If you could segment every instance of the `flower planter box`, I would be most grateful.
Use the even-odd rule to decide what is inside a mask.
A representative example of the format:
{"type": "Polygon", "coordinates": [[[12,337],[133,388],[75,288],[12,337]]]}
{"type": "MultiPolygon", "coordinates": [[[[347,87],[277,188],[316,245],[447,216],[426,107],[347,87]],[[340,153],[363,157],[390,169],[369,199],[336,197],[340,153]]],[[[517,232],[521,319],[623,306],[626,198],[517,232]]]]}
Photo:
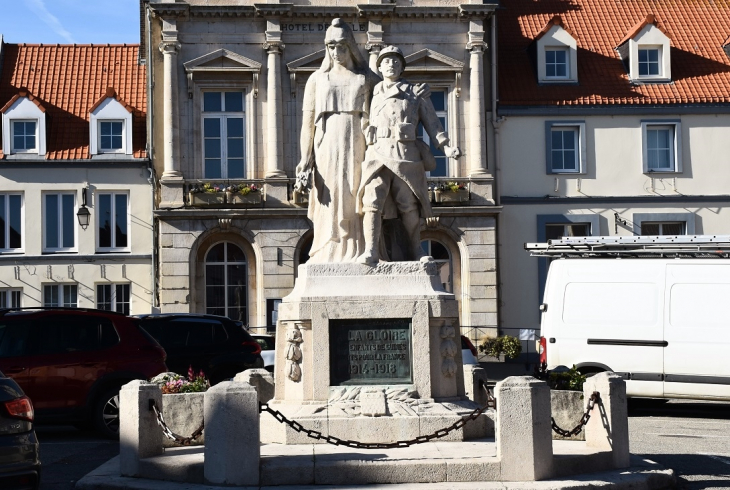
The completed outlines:
{"type": "MultiPolygon", "coordinates": [[[[558,426],[563,429],[571,431],[579,423],[585,411],[585,400],[582,392],[565,390],[551,390],[551,406],[552,416],[558,426]]],[[[564,437],[551,430],[553,440],[568,440],[585,441],[585,428],[584,428],[577,436],[564,437]]],[[[596,408],[591,416],[599,416],[596,408]]]]}
{"type": "Polygon", "coordinates": [[[190,204],[193,206],[208,206],[223,205],[226,201],[226,197],[224,192],[206,193],[208,192],[199,192],[195,193],[190,193],[189,196],[190,204]]]}
{"type": "Polygon", "coordinates": [[[435,202],[442,203],[456,203],[469,201],[469,192],[466,188],[455,192],[449,190],[447,191],[436,190],[434,193],[435,195],[435,202]]]}
{"type": "MultiPolygon", "coordinates": [[[[197,393],[165,394],[162,397],[162,414],[167,425],[174,433],[183,437],[187,437],[191,436],[193,432],[199,428],[204,419],[204,392],[197,393]]],[[[171,440],[163,436],[163,447],[179,447],[180,445],[171,440]]],[[[190,444],[192,445],[204,445],[204,433],[190,444]]]]}
{"type": "Polygon", "coordinates": [[[256,205],[262,203],[262,196],[260,192],[251,192],[245,195],[237,193],[226,193],[227,199],[228,204],[235,205],[256,205]]]}

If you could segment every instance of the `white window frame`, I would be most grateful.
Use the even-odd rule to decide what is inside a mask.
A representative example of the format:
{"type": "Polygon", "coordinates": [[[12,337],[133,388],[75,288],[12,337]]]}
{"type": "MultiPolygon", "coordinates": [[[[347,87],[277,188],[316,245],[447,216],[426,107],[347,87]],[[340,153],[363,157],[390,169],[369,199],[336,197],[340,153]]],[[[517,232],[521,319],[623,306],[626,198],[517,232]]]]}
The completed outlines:
{"type": "Polygon", "coordinates": [[[20,97],[2,114],[3,136],[3,150],[6,155],[31,156],[45,156],[46,148],[45,112],[26,96],[20,97]],[[33,151],[25,150],[15,151],[13,136],[14,127],[13,122],[36,122],[36,147],[33,151]]]}
{"type": "MultiPolygon", "coordinates": [[[[571,73],[571,51],[569,46],[545,46],[545,65],[544,67],[546,80],[569,80],[572,78],[571,73]],[[565,53],[565,64],[566,75],[548,75],[548,68],[549,64],[547,60],[547,54],[550,52],[560,52],[565,53]]],[[[557,67],[559,63],[552,63],[557,67]]]]}
{"type": "Polygon", "coordinates": [[[73,252],[77,251],[78,242],[77,235],[77,221],[76,214],[78,206],[77,199],[77,193],[74,191],[50,191],[42,193],[42,249],[44,253],[69,252],[73,252]],[[57,223],[58,229],[58,247],[53,247],[48,246],[47,222],[48,218],[46,206],[46,201],[48,196],[56,196],[58,203],[59,214],[57,223]],[[73,200],[71,222],[73,230],[73,245],[70,247],[65,247],[62,245],[64,236],[63,233],[63,210],[62,205],[63,201],[62,196],[72,196],[73,200]]]}
{"type": "Polygon", "coordinates": [[[682,161],[681,157],[682,153],[681,140],[681,122],[675,120],[641,121],[642,139],[642,152],[643,172],[651,174],[658,173],[682,173],[682,161]],[[650,169],[649,164],[648,131],[657,129],[671,129],[673,138],[670,144],[670,158],[672,161],[670,167],[655,169],[650,169]]]}
{"type": "MultiPolygon", "coordinates": [[[[109,298],[110,310],[128,315],[131,313],[131,283],[96,283],[96,308],[103,310],[106,298],[100,298],[100,288],[109,288],[109,298]],[[119,296],[120,288],[122,289],[123,295],[126,290],[126,297],[123,297],[120,302],[119,296]],[[125,310],[124,305],[126,305],[126,312],[125,310]]],[[[105,290],[103,294],[107,294],[105,290]]]]}
{"type": "Polygon", "coordinates": [[[244,307],[245,317],[250,316],[249,303],[249,297],[251,286],[249,279],[249,262],[244,249],[238,243],[230,241],[224,241],[215,243],[209,247],[205,253],[203,263],[204,279],[203,283],[205,299],[205,311],[207,315],[210,309],[217,308],[209,305],[207,299],[208,278],[207,269],[208,265],[224,266],[224,287],[223,302],[224,316],[231,318],[229,309],[235,311],[229,305],[229,289],[231,285],[229,282],[228,265],[244,265],[244,277],[246,277],[246,283],[244,291],[244,307]],[[224,244],[224,260],[221,262],[211,262],[207,261],[207,256],[213,248],[222,243],[224,244]],[[244,261],[232,261],[228,259],[228,244],[231,244],[243,251],[244,261]]]}
{"type": "Polygon", "coordinates": [[[25,230],[24,229],[24,215],[25,211],[24,200],[24,194],[12,192],[5,193],[0,193],[0,204],[4,209],[6,218],[9,213],[9,203],[10,201],[9,196],[20,196],[20,224],[21,228],[20,233],[20,238],[21,242],[19,248],[10,248],[5,246],[9,246],[10,234],[10,220],[6,219],[4,232],[6,243],[0,243],[0,254],[5,253],[22,253],[24,249],[25,230]]]}
{"type": "Polygon", "coordinates": [[[54,283],[52,284],[43,284],[43,297],[42,299],[43,307],[65,307],[78,308],[78,284],[74,283],[54,283]],[[68,303],[64,302],[64,294],[67,288],[72,291],[75,287],[75,291],[76,303],[68,303]],[[52,304],[48,299],[47,294],[48,288],[55,288],[57,291],[58,300],[57,304],[52,304]]]}
{"type": "Polygon", "coordinates": [[[578,83],[577,56],[577,41],[568,31],[558,24],[554,24],[547,32],[536,40],[537,62],[537,74],[539,83],[553,84],[578,83]],[[567,55],[566,60],[566,76],[547,76],[546,52],[556,50],[565,50],[567,55]]]}
{"type": "Polygon", "coordinates": [[[126,121],[122,120],[107,119],[103,120],[97,120],[98,128],[98,153],[115,153],[126,154],[126,146],[125,142],[126,138],[126,121]],[[116,149],[110,148],[103,148],[102,143],[102,125],[106,123],[120,123],[122,127],[121,133],[121,137],[122,143],[121,148],[116,149]]]}
{"type": "MultiPolygon", "coordinates": [[[[444,131],[449,135],[450,141],[450,145],[455,146],[451,138],[452,133],[449,129],[451,125],[450,108],[453,106],[450,97],[450,90],[448,86],[441,86],[437,85],[431,87],[431,92],[444,92],[445,111],[435,111],[438,118],[444,117],[445,119],[444,131]]],[[[432,176],[436,178],[441,177],[450,177],[454,174],[451,170],[451,158],[446,157],[445,174],[444,176],[432,176]]],[[[421,132],[417,136],[421,138],[424,143],[430,147],[430,137],[421,124],[420,126],[421,132]]],[[[430,170],[429,172],[426,172],[427,177],[432,177],[430,170]]]]}
{"type": "Polygon", "coordinates": [[[671,50],[669,38],[655,25],[650,23],[646,25],[632,38],[628,40],[629,71],[630,81],[637,83],[665,83],[671,81],[671,50]],[[653,75],[639,75],[639,50],[658,50],[659,74],[653,75]]]}
{"type": "Polygon", "coordinates": [[[586,150],[587,146],[586,139],[586,129],[584,121],[546,121],[545,126],[546,166],[546,174],[586,174],[586,150]],[[565,129],[571,129],[578,134],[575,147],[576,153],[576,170],[556,169],[553,168],[552,153],[552,134],[554,130],[562,130],[565,129]]]}
{"type": "Polygon", "coordinates": [[[131,251],[132,236],[131,229],[131,210],[130,191],[99,190],[95,192],[95,207],[96,217],[94,225],[96,232],[96,248],[97,252],[127,252],[131,251]],[[116,195],[122,195],[126,196],[127,209],[126,212],[127,245],[123,247],[116,246],[116,238],[114,232],[115,227],[116,203],[116,195]],[[112,228],[111,237],[111,246],[107,247],[102,247],[100,243],[100,236],[99,229],[102,221],[101,210],[101,197],[106,195],[111,196],[111,224],[112,228]]]}
{"type": "Polygon", "coordinates": [[[35,154],[39,153],[39,125],[37,119],[10,119],[10,129],[11,153],[16,154],[35,154]],[[35,130],[34,134],[35,142],[35,147],[31,149],[21,148],[16,148],[15,143],[15,123],[31,123],[35,124],[35,130]]]}
{"type": "Polygon", "coordinates": [[[200,92],[199,120],[200,130],[200,153],[202,178],[208,180],[242,180],[248,177],[250,170],[248,146],[250,141],[248,112],[247,108],[251,106],[248,97],[248,90],[244,87],[228,87],[224,88],[204,87],[200,92]],[[243,122],[243,175],[239,177],[229,177],[229,173],[227,141],[227,124],[223,123],[229,118],[241,118],[243,122]],[[205,175],[206,166],[205,147],[205,118],[215,118],[220,121],[221,163],[221,177],[209,177],[205,175]],[[221,96],[221,111],[204,112],[204,101],[205,93],[215,93],[238,92],[242,93],[242,112],[225,111],[225,97],[221,96]]]}
{"type": "Polygon", "coordinates": [[[111,154],[132,155],[132,113],[114,97],[108,97],[100,102],[89,115],[90,141],[90,155],[111,154]],[[101,149],[101,122],[119,122],[122,122],[122,149],[101,149]]]}
{"type": "Polygon", "coordinates": [[[663,78],[663,52],[662,46],[646,45],[639,45],[637,48],[637,72],[640,79],[663,78]],[[657,73],[653,74],[649,73],[645,74],[641,74],[641,68],[642,64],[647,64],[648,67],[650,62],[642,62],[640,59],[640,54],[642,51],[653,52],[657,52],[657,59],[656,63],[657,67],[657,73]]]}
{"type": "Polygon", "coordinates": [[[17,308],[22,307],[22,288],[0,288],[0,308],[17,308]]]}

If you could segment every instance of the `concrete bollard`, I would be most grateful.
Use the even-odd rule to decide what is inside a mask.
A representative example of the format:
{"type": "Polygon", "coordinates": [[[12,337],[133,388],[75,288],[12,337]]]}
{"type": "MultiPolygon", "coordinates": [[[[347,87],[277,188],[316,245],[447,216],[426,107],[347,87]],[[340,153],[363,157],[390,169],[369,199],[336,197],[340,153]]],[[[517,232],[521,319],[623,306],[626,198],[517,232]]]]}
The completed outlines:
{"type": "Polygon", "coordinates": [[[157,424],[156,416],[150,408],[150,399],[154,400],[158,408],[162,409],[162,393],[157,385],[141,380],[135,380],[128,383],[121,388],[119,397],[120,427],[120,468],[122,476],[138,476],[140,459],[159,455],[163,453],[162,442],[163,434],[161,429],[157,424]]]}
{"type": "Polygon", "coordinates": [[[601,450],[611,451],[613,455],[613,467],[618,468],[624,468],[630,466],[629,439],[625,382],[618,374],[607,372],[603,372],[588,378],[584,385],[584,397],[587,403],[594,390],[599,392],[602,403],[595,406],[585,428],[586,446],[601,450]]]}
{"type": "Polygon", "coordinates": [[[205,393],[204,406],[205,427],[204,478],[207,483],[237,486],[259,486],[260,436],[258,399],[256,389],[249,384],[228,381],[222,382],[211,388],[205,393]]]}
{"type": "Polygon", "coordinates": [[[476,403],[480,406],[484,406],[487,402],[487,392],[481,387],[487,385],[488,377],[485,369],[477,365],[463,365],[465,392],[465,396],[476,403]]]}
{"type": "Polygon", "coordinates": [[[551,410],[550,391],[548,385],[544,382],[528,376],[522,377],[510,377],[497,384],[495,390],[497,402],[497,418],[495,434],[497,441],[497,454],[500,461],[502,481],[535,481],[550,478],[553,473],[553,458],[551,428],[551,410]]]}
{"type": "Polygon", "coordinates": [[[258,395],[258,400],[262,403],[266,403],[274,398],[275,386],[273,375],[265,369],[259,368],[255,369],[249,369],[239,373],[233,379],[234,382],[240,382],[250,384],[256,388],[258,395]]]}

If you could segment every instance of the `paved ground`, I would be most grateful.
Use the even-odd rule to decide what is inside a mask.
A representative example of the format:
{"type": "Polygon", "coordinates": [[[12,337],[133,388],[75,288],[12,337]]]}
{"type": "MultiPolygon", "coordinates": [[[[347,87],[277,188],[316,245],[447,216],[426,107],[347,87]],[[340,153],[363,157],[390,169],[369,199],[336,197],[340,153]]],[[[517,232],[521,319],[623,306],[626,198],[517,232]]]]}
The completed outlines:
{"type": "Polygon", "coordinates": [[[648,404],[631,406],[629,422],[630,434],[630,449],[632,453],[644,456],[658,462],[664,466],[676,469],[679,477],[678,487],[688,489],[711,489],[730,488],[730,403],[696,402],[674,400],[664,404],[648,404]]]}

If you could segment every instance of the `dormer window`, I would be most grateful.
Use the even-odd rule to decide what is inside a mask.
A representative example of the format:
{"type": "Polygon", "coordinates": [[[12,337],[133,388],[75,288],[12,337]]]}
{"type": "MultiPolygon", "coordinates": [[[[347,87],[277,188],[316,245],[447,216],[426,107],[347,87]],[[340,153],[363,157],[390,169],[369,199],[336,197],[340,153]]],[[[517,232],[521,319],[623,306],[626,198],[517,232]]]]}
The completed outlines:
{"type": "Polygon", "coordinates": [[[121,99],[113,88],[109,88],[104,96],[95,103],[90,112],[90,155],[109,154],[132,155],[132,108],[121,99]]]}
{"type": "Polygon", "coordinates": [[[99,121],[99,152],[123,152],[124,148],[124,121],[99,121]]]}
{"type": "Polygon", "coordinates": [[[660,48],[656,47],[646,48],[638,48],[638,60],[639,76],[658,76],[661,74],[660,65],[660,48]]]}
{"type": "Polygon", "coordinates": [[[649,14],[640,22],[634,26],[616,48],[628,71],[631,82],[642,83],[671,82],[670,41],[664,32],[659,28],[653,15],[649,14]]]}
{"type": "Polygon", "coordinates": [[[569,48],[551,47],[547,47],[545,51],[545,72],[546,78],[561,79],[565,79],[569,78],[569,48]]]}
{"type": "Polygon", "coordinates": [[[536,49],[536,55],[538,78],[540,83],[554,83],[577,82],[577,41],[565,27],[560,17],[555,15],[545,26],[535,39],[532,49],[536,49]]]}
{"type": "Polygon", "coordinates": [[[28,153],[32,152],[37,153],[38,149],[37,144],[37,120],[12,120],[11,134],[11,153],[28,153]]]}
{"type": "Polygon", "coordinates": [[[45,110],[38,100],[25,90],[21,90],[18,94],[11,99],[0,111],[2,112],[3,132],[2,138],[3,150],[6,155],[31,155],[44,156],[46,152],[45,135],[45,110]]]}

